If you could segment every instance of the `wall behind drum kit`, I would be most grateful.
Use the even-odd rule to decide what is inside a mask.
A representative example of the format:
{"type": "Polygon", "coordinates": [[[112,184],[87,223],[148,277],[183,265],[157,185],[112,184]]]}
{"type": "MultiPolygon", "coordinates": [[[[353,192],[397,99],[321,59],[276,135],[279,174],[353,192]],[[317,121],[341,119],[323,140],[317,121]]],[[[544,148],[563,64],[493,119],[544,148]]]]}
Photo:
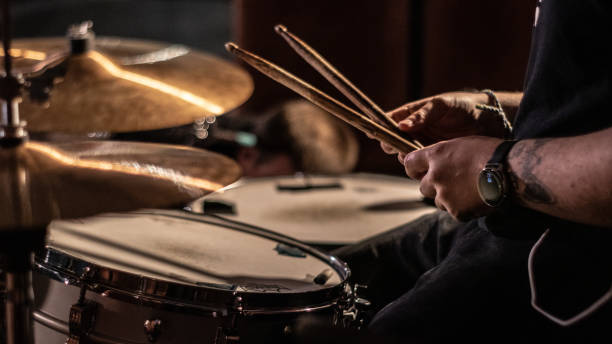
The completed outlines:
{"type": "Polygon", "coordinates": [[[230,39],[230,13],[229,2],[225,0],[135,0],[129,1],[109,0],[28,0],[26,1],[14,1],[14,34],[16,38],[25,37],[63,36],[70,24],[90,20],[94,22],[94,30],[98,35],[148,39],[186,45],[222,56],[227,56],[222,45],[230,39]]]}
{"type": "MultiPolygon", "coordinates": [[[[350,80],[384,110],[390,110],[411,100],[441,92],[456,90],[466,87],[517,90],[522,89],[522,72],[526,65],[535,2],[508,0],[489,1],[483,0],[413,0],[407,1],[385,0],[348,0],[340,1],[318,0],[234,0],[231,7],[235,17],[234,31],[235,41],[243,49],[263,54],[273,62],[282,64],[284,68],[332,96],[339,94],[294,53],[272,35],[272,27],[279,23],[287,25],[296,35],[309,42],[350,80]],[[493,48],[484,52],[479,48],[483,42],[492,43],[493,48]]],[[[356,170],[403,175],[403,170],[394,157],[382,155],[378,143],[360,134],[361,154],[356,170]]],[[[260,108],[270,101],[294,97],[292,92],[264,76],[253,73],[255,88],[253,96],[245,106],[260,108]]]]}

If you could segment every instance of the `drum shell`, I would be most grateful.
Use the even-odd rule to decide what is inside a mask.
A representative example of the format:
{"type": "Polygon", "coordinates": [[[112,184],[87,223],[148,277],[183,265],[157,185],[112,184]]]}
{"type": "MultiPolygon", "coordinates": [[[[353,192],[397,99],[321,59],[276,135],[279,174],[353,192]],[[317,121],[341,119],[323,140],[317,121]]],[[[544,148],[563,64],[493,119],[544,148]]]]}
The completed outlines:
{"type": "MultiPolygon", "coordinates": [[[[97,255],[105,252],[89,246],[92,241],[79,242],[71,254],[53,247],[62,243],[51,239],[48,247],[36,256],[33,272],[35,295],[35,338],[37,343],[64,343],[68,335],[68,322],[71,306],[79,301],[82,286],[86,290],[84,300],[97,304],[96,317],[88,336],[89,340],[98,343],[149,343],[144,327],[145,321],[161,320],[160,333],[155,343],[222,343],[221,337],[227,335],[240,338],[240,343],[273,342],[291,342],[287,334],[302,315],[317,314],[324,318],[327,324],[334,324],[350,292],[347,281],[350,272],[343,262],[291,239],[273,233],[245,227],[221,226],[224,221],[200,222],[202,217],[173,211],[156,211],[121,216],[107,215],[106,219],[114,219],[127,228],[126,220],[140,222],[153,218],[161,227],[156,230],[164,230],[172,225],[178,226],[184,237],[187,224],[192,222],[196,227],[199,241],[212,240],[215,246],[223,246],[214,233],[234,233],[230,235],[249,242],[243,249],[248,249],[249,254],[271,254],[274,263],[277,259],[301,260],[306,258],[287,258],[271,248],[280,243],[297,248],[317,263],[306,270],[297,269],[299,273],[319,272],[323,266],[335,271],[336,282],[304,289],[277,291],[263,280],[261,285],[237,284],[232,289],[230,285],[210,283],[205,280],[181,280],[171,269],[165,277],[154,275],[144,266],[142,272],[101,264],[97,255]],[[264,251],[256,250],[255,239],[265,241],[264,251]],[[94,250],[83,257],[79,250],[94,250]]],[[[92,235],[98,231],[87,220],[76,222],[76,226],[82,226],[92,235]]],[[[156,266],[156,256],[146,262],[151,269],[156,266]]],[[[149,236],[155,233],[154,227],[146,226],[149,236]]],[[[130,263],[121,249],[122,262],[130,263]]],[[[274,280],[281,286],[285,285],[283,280],[274,280]]],[[[123,244],[127,237],[121,237],[123,244]]]]}
{"type": "MultiPolygon", "coordinates": [[[[92,292],[86,292],[86,299],[97,304],[96,318],[89,339],[96,343],[149,343],[143,327],[146,320],[161,320],[160,333],[155,343],[214,343],[219,331],[229,331],[229,334],[240,337],[240,343],[279,342],[290,342],[292,330],[300,317],[310,313],[325,318],[331,325],[339,310],[335,301],[320,307],[278,310],[267,314],[264,309],[261,313],[247,311],[236,316],[235,330],[231,330],[232,313],[224,315],[219,312],[198,311],[193,308],[159,302],[156,306],[152,301],[127,300],[92,292]]],[[[80,288],[74,285],[66,284],[44,275],[39,271],[35,271],[33,275],[35,295],[35,343],[65,343],[68,333],[68,316],[70,308],[79,298],[80,288]]]]}

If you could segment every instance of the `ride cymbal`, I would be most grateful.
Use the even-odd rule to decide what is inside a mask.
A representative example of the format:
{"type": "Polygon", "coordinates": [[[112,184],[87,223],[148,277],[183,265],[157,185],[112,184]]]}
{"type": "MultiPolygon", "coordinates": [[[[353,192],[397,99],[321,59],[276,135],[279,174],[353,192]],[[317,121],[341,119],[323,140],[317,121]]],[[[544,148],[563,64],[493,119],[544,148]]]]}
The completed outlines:
{"type": "MultiPolygon", "coordinates": [[[[157,42],[108,37],[98,38],[93,41],[96,48],[85,52],[69,54],[65,61],[58,68],[65,68],[65,73],[59,82],[52,87],[48,108],[44,107],[25,97],[20,107],[21,117],[27,121],[29,131],[38,132],[60,131],[65,132],[92,132],[97,131],[124,132],[150,130],[179,126],[204,117],[220,115],[242,104],[251,94],[253,85],[249,74],[240,67],[228,61],[183,46],[157,42]]],[[[70,39],[65,38],[14,39],[12,52],[20,71],[27,70],[27,63],[34,65],[48,58],[69,52],[70,39]]]]}
{"type": "Polygon", "coordinates": [[[190,201],[223,187],[237,180],[241,174],[240,168],[234,161],[219,154],[199,149],[171,145],[106,141],[90,141],[59,143],[46,143],[31,141],[16,146],[0,148],[0,187],[3,191],[0,197],[0,231],[46,225],[53,219],[78,218],[105,212],[127,211],[142,208],[160,208],[183,205],[190,201]]]}

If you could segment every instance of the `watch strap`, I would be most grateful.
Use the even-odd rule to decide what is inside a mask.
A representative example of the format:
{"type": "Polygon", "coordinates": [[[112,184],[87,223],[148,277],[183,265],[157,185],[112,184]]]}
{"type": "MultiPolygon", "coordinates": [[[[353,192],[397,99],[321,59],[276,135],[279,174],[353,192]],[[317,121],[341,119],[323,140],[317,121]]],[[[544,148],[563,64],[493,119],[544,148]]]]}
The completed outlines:
{"type": "Polygon", "coordinates": [[[495,164],[496,165],[503,164],[506,158],[506,157],[511,149],[518,141],[516,140],[506,140],[504,141],[498,145],[493,154],[487,165],[491,165],[495,164]]]}

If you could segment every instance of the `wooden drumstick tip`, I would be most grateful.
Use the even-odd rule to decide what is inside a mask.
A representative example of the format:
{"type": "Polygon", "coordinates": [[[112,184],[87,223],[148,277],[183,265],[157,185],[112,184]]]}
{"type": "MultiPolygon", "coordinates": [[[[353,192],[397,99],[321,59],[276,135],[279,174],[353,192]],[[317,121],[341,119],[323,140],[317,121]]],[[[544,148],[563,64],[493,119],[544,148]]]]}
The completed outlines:
{"type": "Polygon", "coordinates": [[[275,24],[274,30],[279,34],[285,33],[289,31],[288,30],[285,26],[281,24],[277,24],[276,26],[275,24]]]}
{"type": "Polygon", "coordinates": [[[238,45],[232,42],[227,42],[224,46],[228,52],[232,53],[239,49],[238,45]]]}

